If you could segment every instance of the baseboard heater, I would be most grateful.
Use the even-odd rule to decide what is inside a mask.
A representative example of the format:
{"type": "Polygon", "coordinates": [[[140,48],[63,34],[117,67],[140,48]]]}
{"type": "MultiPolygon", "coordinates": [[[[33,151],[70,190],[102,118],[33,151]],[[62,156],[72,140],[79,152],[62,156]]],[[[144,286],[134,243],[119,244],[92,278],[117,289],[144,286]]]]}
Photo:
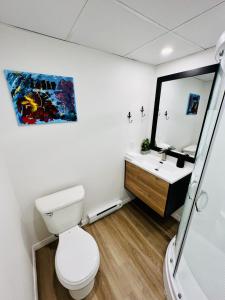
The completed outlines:
{"type": "Polygon", "coordinates": [[[122,200],[116,200],[116,201],[105,206],[100,209],[100,210],[92,212],[88,214],[88,219],[89,223],[92,223],[102,218],[107,215],[108,215],[122,207],[122,200]]]}

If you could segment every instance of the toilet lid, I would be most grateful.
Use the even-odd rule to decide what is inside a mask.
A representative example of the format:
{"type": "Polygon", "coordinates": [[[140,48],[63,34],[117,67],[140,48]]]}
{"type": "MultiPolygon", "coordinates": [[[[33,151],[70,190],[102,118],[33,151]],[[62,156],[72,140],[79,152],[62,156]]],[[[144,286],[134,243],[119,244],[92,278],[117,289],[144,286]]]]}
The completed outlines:
{"type": "Polygon", "coordinates": [[[87,232],[82,229],[78,226],[76,226],[59,235],[59,242],[56,254],[55,262],[57,275],[59,276],[62,283],[69,285],[80,285],[96,275],[99,265],[100,260],[99,256],[99,252],[97,244],[92,236],[87,232]]]}

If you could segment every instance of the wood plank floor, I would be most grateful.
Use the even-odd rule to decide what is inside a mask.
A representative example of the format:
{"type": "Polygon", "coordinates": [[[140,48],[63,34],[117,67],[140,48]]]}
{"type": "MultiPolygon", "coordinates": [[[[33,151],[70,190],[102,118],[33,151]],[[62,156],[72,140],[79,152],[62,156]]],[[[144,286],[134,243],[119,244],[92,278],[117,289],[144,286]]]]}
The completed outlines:
{"type": "MultiPolygon", "coordinates": [[[[149,210],[144,210],[145,206],[136,201],[126,205],[118,211],[96,222],[85,227],[88,232],[93,235],[99,246],[101,262],[99,271],[97,275],[94,288],[85,300],[139,300],[143,299],[156,300],[160,300],[165,299],[162,270],[166,248],[170,240],[177,233],[178,224],[174,219],[170,218],[164,220],[154,214],[149,210]]],[[[37,251],[36,255],[38,286],[39,300],[71,300],[69,293],[58,281],[54,269],[54,258],[57,245],[57,240],[37,251]]]]}

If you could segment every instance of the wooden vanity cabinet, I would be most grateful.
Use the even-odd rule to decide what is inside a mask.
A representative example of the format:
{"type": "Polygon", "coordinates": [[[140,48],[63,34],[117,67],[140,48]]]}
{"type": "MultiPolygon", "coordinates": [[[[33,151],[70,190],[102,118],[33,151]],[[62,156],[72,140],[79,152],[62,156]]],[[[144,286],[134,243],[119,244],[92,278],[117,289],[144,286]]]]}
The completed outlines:
{"type": "Polygon", "coordinates": [[[165,217],[172,214],[178,208],[183,205],[188,188],[189,183],[191,174],[184,177],[175,183],[171,184],[156,176],[129,162],[125,160],[125,188],[134,194],[137,198],[141,200],[162,217],[165,217]]]}

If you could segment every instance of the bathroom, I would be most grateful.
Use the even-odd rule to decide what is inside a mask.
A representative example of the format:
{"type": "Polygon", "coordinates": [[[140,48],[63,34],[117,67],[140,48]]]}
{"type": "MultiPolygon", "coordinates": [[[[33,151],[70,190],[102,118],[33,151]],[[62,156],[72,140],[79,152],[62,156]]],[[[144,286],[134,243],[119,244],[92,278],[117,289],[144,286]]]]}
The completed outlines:
{"type": "MultiPolygon", "coordinates": [[[[0,254],[0,299],[36,300],[99,299],[204,299],[224,299],[222,261],[225,249],[224,229],[223,175],[224,149],[222,132],[223,116],[223,38],[219,39],[225,28],[224,20],[225,2],[220,0],[194,1],[176,0],[172,1],[158,0],[82,0],[56,1],[0,0],[0,96],[1,100],[0,113],[0,193],[2,206],[0,215],[2,224],[0,254]],[[14,101],[15,90],[10,90],[12,83],[9,79],[10,73],[14,76],[40,76],[54,80],[58,78],[72,82],[74,120],[55,120],[51,117],[46,121],[20,117],[33,106],[34,113],[37,105],[28,98],[22,101],[23,109],[19,110],[14,101]],[[81,276],[85,265],[89,273],[89,261],[96,258],[91,284],[85,295],[70,291],[81,291],[76,287],[66,287],[56,268],[55,252],[59,250],[59,239],[66,232],[78,227],[88,241],[85,247],[75,239],[61,258],[63,268],[67,264],[68,270],[81,276]],[[74,223],[63,229],[53,232],[41,213],[51,199],[52,210],[45,211],[50,221],[60,195],[60,206],[75,199],[64,217],[67,222],[71,213],[74,223]],[[180,82],[186,83],[185,92],[174,93],[180,82]],[[143,148],[143,141],[147,139],[147,148],[143,148]],[[78,267],[78,249],[81,256],[78,267]],[[155,181],[146,185],[144,180],[155,181]],[[181,123],[184,117],[188,124],[181,123]],[[182,109],[182,118],[178,115],[182,109]],[[160,188],[160,193],[153,188],[160,188]]],[[[24,92],[17,86],[18,94],[24,92]]],[[[40,87],[32,90],[42,92],[40,87]]]]}

